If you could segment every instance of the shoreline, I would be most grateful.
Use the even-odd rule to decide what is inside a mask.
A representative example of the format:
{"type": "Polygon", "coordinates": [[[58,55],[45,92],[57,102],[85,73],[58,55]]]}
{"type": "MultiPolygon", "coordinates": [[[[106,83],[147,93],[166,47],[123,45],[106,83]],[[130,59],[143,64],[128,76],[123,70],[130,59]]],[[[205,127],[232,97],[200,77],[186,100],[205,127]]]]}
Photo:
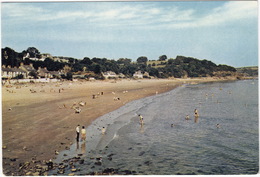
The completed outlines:
{"type": "MultiPolygon", "coordinates": [[[[22,168],[19,172],[19,164],[29,162],[33,165],[44,164],[46,160],[55,158],[55,150],[60,151],[64,150],[75,142],[75,128],[77,124],[89,126],[95,120],[99,117],[117,109],[131,101],[154,95],[157,93],[163,93],[171,90],[183,84],[196,84],[206,82],[210,82],[227,81],[232,79],[221,80],[212,78],[202,79],[146,80],[126,80],[113,82],[111,81],[84,82],[71,83],[73,82],[42,84],[29,84],[14,88],[8,88],[2,87],[2,103],[3,115],[2,119],[3,143],[3,173],[7,175],[26,175],[22,168]],[[83,109],[79,114],[75,114],[74,110],[70,108],[76,103],[82,102],[87,103],[83,106],[79,108],[83,109]],[[98,98],[93,99],[93,94],[98,95],[98,98]],[[37,92],[31,94],[30,89],[37,92]],[[121,100],[114,100],[115,97],[121,100]]],[[[32,172],[36,172],[35,168],[32,172]]]]}

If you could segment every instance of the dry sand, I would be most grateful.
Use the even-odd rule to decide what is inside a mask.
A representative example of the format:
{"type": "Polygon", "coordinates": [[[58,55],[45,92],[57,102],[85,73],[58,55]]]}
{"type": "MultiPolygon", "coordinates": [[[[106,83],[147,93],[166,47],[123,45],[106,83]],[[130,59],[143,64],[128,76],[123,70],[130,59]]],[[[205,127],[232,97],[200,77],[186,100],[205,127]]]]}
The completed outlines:
{"type": "MultiPolygon", "coordinates": [[[[112,111],[131,101],[159,93],[165,92],[171,90],[184,82],[197,82],[200,80],[155,80],[124,80],[113,82],[114,81],[76,82],[72,82],[44,83],[46,84],[38,83],[32,84],[14,85],[10,88],[2,86],[2,124],[3,168],[10,168],[10,165],[17,169],[19,163],[32,160],[47,160],[55,157],[55,150],[59,151],[63,150],[71,144],[75,142],[75,129],[78,124],[88,126],[94,120],[100,116],[112,111]],[[80,106],[81,110],[80,114],[75,114],[75,110],[71,108],[75,102],[77,104],[82,101],[87,105],[80,106]],[[97,99],[93,99],[93,95],[96,95],[100,93],[97,99]],[[114,97],[121,99],[114,102],[114,97]],[[11,164],[9,159],[15,159],[11,164]],[[32,94],[32,90],[37,92],[32,94]]],[[[201,80],[205,82],[210,80],[201,80]]]]}

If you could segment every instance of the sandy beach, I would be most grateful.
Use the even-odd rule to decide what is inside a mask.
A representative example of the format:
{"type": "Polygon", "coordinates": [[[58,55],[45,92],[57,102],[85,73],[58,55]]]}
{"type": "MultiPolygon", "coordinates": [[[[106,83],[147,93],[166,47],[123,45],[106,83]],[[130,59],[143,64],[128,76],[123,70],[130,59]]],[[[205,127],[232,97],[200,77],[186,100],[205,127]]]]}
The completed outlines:
{"type": "Polygon", "coordinates": [[[94,120],[100,116],[117,109],[130,101],[146,97],[151,95],[158,94],[171,90],[184,83],[189,83],[194,84],[201,82],[218,81],[215,79],[212,78],[208,79],[201,79],[159,80],[155,79],[149,80],[140,80],[100,81],[91,82],[87,81],[69,82],[69,81],[53,83],[42,83],[13,85],[10,87],[2,86],[2,137],[3,173],[9,175],[18,175],[19,164],[29,161],[41,161],[55,158],[55,151],[61,151],[75,142],[75,129],[78,124],[88,126],[94,120]],[[75,113],[75,106],[81,109],[81,113],[75,113]]]}

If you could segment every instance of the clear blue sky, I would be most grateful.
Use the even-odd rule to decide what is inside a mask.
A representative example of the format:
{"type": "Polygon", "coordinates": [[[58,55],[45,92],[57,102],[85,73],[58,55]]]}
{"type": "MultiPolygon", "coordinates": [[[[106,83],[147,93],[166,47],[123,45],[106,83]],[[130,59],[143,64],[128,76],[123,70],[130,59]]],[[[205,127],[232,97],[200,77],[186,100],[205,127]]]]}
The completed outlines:
{"type": "Polygon", "coordinates": [[[165,55],[169,58],[174,58],[178,55],[188,56],[200,59],[207,59],[219,64],[225,64],[237,67],[242,66],[251,66],[258,65],[258,9],[256,1],[195,1],[177,2],[70,2],[22,3],[2,3],[1,16],[2,36],[2,48],[9,47],[19,52],[21,52],[29,47],[35,47],[42,53],[49,53],[55,56],[63,56],[72,57],[80,59],[87,57],[91,58],[96,57],[112,59],[129,58],[134,61],[141,56],[146,56],[150,60],[157,60],[159,56],[165,55]]]}

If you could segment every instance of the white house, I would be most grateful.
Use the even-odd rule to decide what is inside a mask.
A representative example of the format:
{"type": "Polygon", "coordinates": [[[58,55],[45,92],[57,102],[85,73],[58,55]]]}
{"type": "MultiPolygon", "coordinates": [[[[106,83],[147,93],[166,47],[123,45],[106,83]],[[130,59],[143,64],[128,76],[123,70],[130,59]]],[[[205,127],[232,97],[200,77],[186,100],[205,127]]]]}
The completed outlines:
{"type": "Polygon", "coordinates": [[[118,78],[118,76],[115,72],[109,71],[105,72],[102,72],[103,77],[105,77],[105,79],[114,78],[118,78]]]}
{"type": "Polygon", "coordinates": [[[19,75],[23,75],[23,78],[26,78],[26,72],[20,69],[15,67],[13,68],[9,67],[11,66],[5,67],[5,65],[3,65],[2,68],[2,78],[9,79],[17,77],[19,75]]]}
{"type": "Polygon", "coordinates": [[[143,78],[143,75],[141,71],[139,70],[140,71],[136,71],[133,75],[134,78],[141,79],[143,78]]]}

